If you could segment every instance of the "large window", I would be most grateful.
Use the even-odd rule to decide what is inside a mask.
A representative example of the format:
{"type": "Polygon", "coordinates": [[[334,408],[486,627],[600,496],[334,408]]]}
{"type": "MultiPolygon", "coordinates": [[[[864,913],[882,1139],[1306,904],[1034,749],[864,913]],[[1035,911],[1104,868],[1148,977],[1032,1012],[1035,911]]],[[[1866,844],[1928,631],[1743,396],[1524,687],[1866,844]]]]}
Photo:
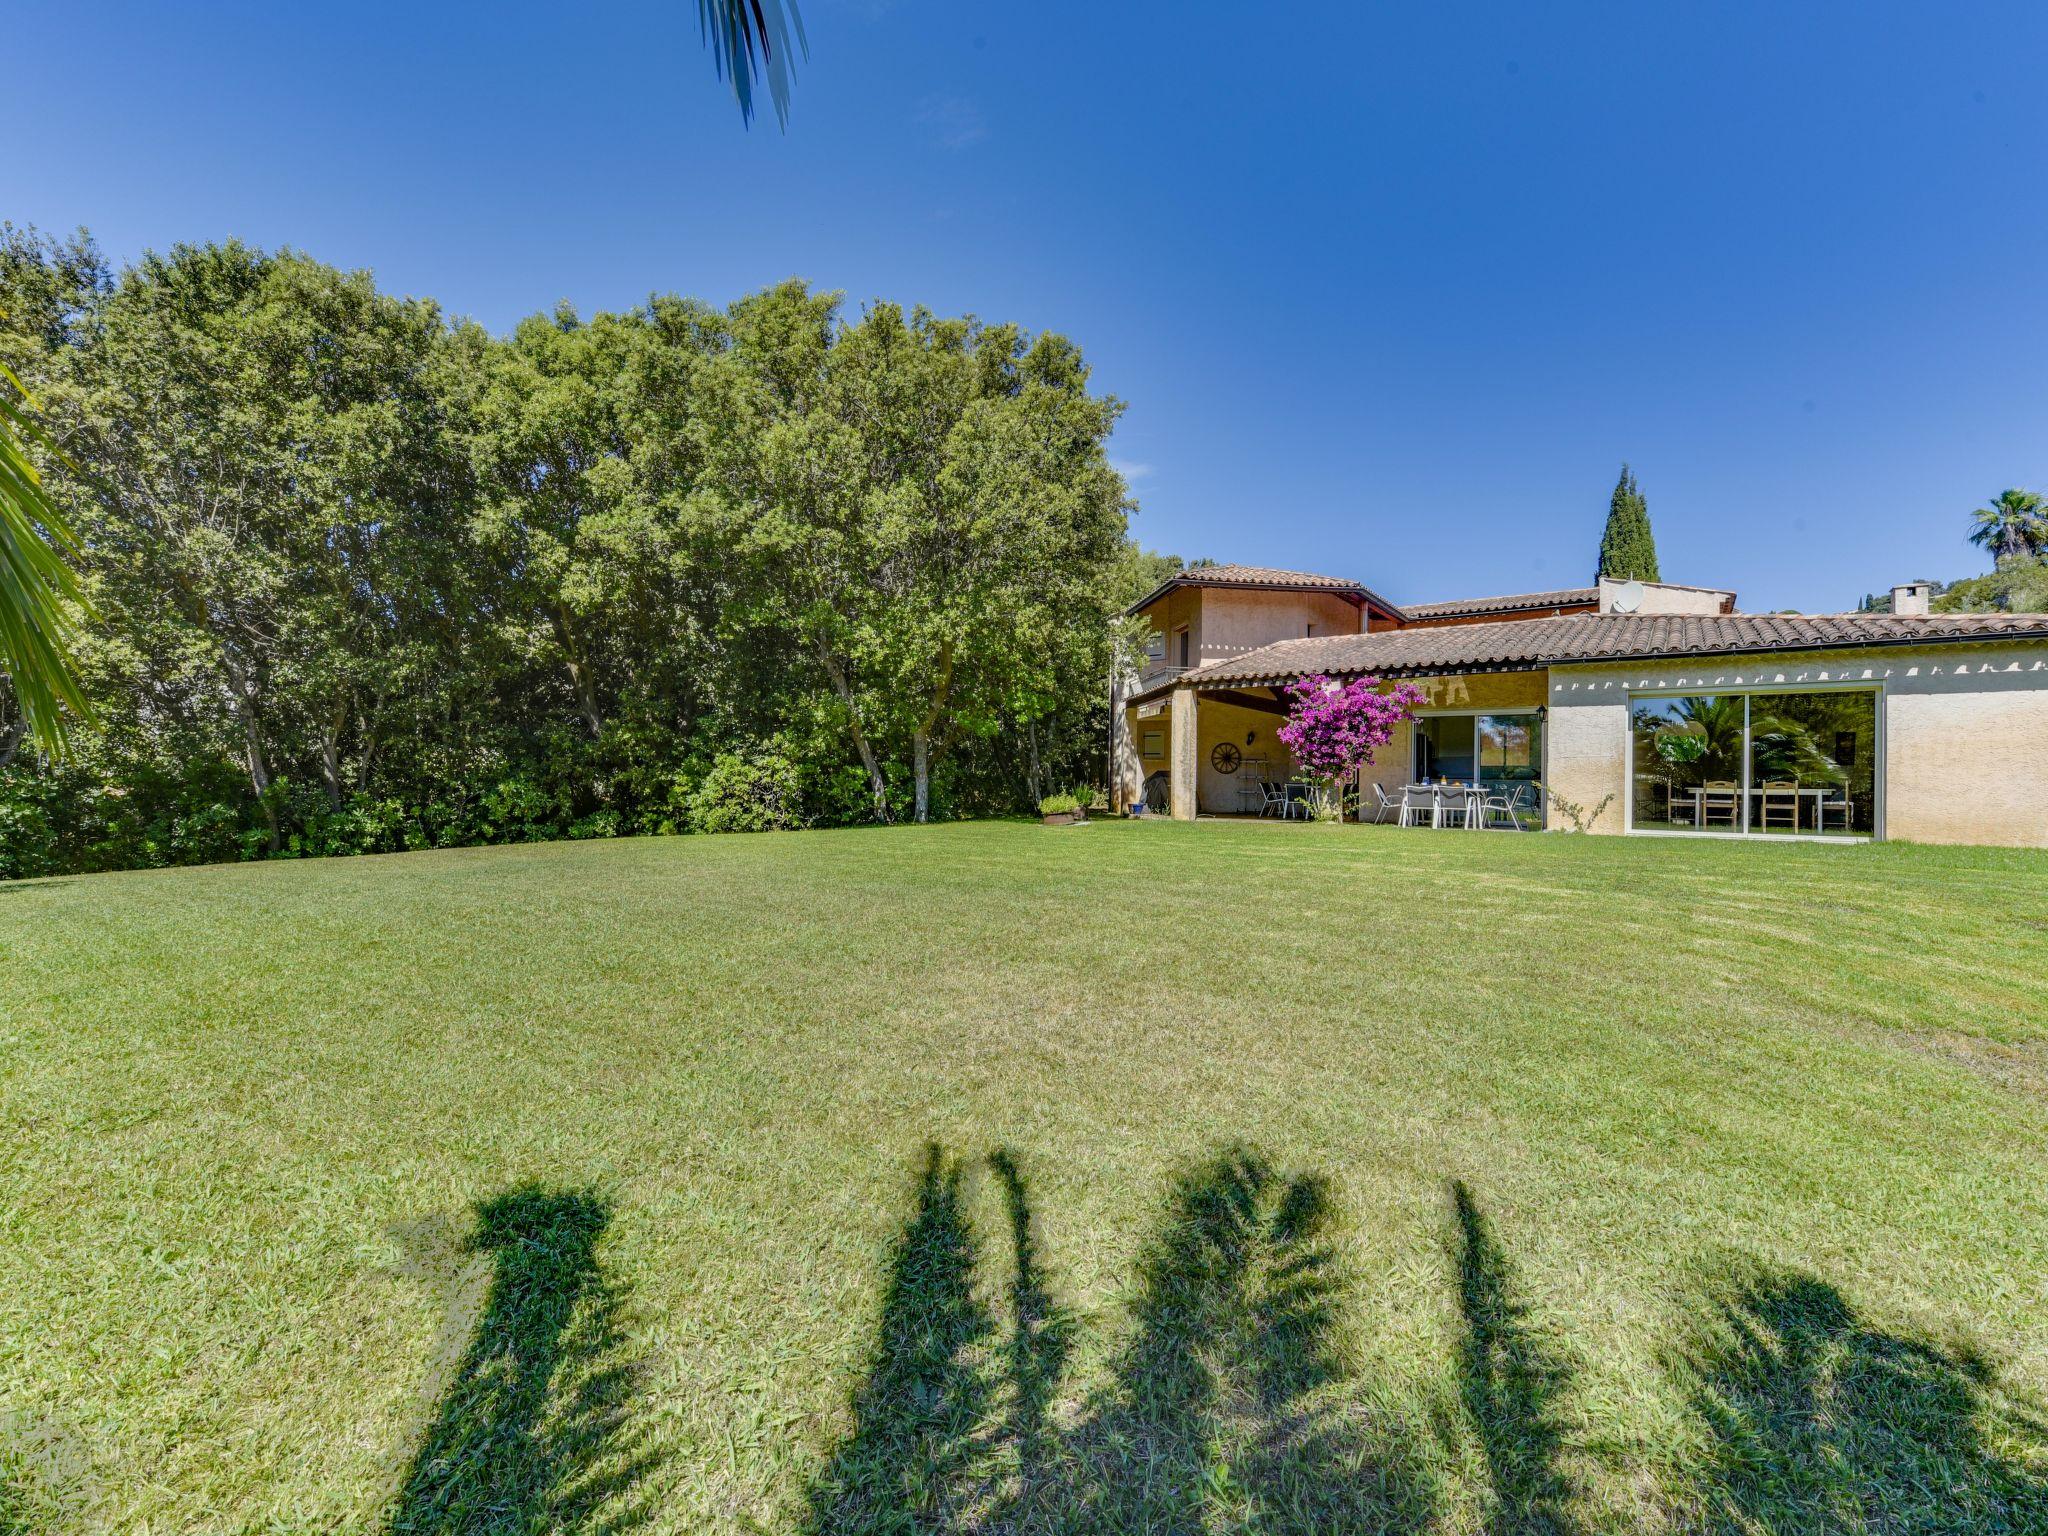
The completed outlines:
{"type": "Polygon", "coordinates": [[[1732,832],[1754,835],[1870,836],[1874,828],[1876,804],[1876,694],[1867,690],[1819,690],[1777,693],[1701,694],[1633,699],[1631,707],[1632,762],[1631,823],[1636,830],[1732,832]]]}

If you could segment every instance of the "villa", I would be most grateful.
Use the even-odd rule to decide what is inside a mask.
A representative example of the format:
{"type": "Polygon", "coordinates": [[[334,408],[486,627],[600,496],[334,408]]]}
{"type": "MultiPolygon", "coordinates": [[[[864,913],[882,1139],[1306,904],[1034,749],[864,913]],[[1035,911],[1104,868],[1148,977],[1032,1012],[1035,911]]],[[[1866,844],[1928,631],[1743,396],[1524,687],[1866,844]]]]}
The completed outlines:
{"type": "Polygon", "coordinates": [[[1604,580],[1584,588],[1398,606],[1351,579],[1233,564],[1183,570],[1128,610],[1150,622],[1143,664],[1111,681],[1111,796],[1119,811],[1142,803],[1181,819],[1270,811],[1294,764],[1277,737],[1288,683],[1312,675],[1414,682],[1427,700],[1361,774],[1354,814],[1387,817],[1424,786],[1449,787],[1454,801],[1482,802],[1515,809],[1500,825],[1572,825],[1598,833],[1849,839],[2048,846],[2048,614],[1933,614],[1925,585],[1894,587],[1891,613],[1743,614],[1730,590],[1604,580]]]}

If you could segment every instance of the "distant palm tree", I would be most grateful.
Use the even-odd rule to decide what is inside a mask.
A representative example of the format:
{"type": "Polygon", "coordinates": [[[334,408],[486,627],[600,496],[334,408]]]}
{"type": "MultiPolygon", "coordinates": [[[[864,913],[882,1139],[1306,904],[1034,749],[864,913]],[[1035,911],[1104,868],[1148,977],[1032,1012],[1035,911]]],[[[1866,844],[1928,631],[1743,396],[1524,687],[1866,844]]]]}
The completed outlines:
{"type": "Polygon", "coordinates": [[[1992,551],[1995,560],[2035,556],[2048,550],[2048,504],[2040,494],[2021,489],[2006,489],[1989,503],[1971,513],[1974,525],[1969,541],[1992,551]]]}
{"type": "Polygon", "coordinates": [[[45,432],[28,413],[29,397],[12,371],[0,364],[0,668],[6,672],[23,725],[47,753],[61,753],[65,739],[64,709],[83,715],[87,707],[71,668],[69,646],[82,595],[76,574],[65,556],[77,554],[77,541],[50,496],[28,451],[31,441],[57,451],[45,432]]]}
{"type": "Polygon", "coordinates": [[[795,0],[698,0],[701,30],[721,78],[729,78],[745,122],[752,123],[755,88],[764,75],[779,124],[786,129],[792,68],[791,37],[807,58],[809,49],[795,0]]]}

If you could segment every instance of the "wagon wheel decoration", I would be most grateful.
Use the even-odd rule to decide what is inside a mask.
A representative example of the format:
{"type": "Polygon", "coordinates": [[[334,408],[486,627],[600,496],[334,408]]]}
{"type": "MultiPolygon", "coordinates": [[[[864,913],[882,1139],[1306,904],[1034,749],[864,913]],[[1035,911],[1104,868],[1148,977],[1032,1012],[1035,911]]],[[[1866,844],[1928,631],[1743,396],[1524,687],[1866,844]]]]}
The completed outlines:
{"type": "Polygon", "coordinates": [[[1240,751],[1234,743],[1225,741],[1217,744],[1211,751],[1210,760],[1212,767],[1220,773],[1228,775],[1236,773],[1241,765],[1242,759],[1240,751]]]}

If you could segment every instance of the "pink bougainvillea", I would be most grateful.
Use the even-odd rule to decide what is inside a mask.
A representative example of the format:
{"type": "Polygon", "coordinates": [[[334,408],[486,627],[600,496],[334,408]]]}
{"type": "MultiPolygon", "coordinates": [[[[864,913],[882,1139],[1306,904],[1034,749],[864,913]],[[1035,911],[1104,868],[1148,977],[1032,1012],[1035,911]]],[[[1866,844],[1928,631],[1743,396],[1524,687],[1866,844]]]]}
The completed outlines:
{"type": "Polygon", "coordinates": [[[1320,674],[1303,677],[1288,686],[1289,716],[1276,732],[1305,774],[1319,781],[1324,814],[1332,814],[1337,783],[1374,759],[1374,750],[1390,741],[1395,726],[1423,702],[1424,694],[1412,684],[1403,683],[1381,693],[1379,677],[1360,676],[1342,684],[1320,674]]]}

